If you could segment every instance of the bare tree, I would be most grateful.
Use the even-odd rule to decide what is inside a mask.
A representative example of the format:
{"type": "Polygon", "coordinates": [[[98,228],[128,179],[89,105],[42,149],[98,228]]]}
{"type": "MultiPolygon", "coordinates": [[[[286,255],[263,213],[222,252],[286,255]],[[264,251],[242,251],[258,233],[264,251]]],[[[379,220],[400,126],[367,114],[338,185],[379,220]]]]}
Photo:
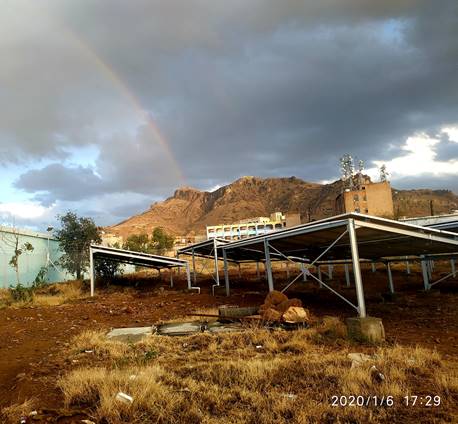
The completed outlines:
{"type": "MultiPolygon", "coordinates": [[[[33,251],[34,249],[33,245],[28,242],[20,243],[20,234],[17,228],[13,226],[6,231],[0,231],[0,239],[3,243],[3,245],[7,247],[10,253],[12,249],[13,254],[8,264],[13,267],[15,271],[16,277],[16,282],[19,286],[20,282],[20,273],[19,260],[20,256],[24,253],[33,251]]],[[[5,253],[5,250],[2,246],[2,249],[5,253]]]]}

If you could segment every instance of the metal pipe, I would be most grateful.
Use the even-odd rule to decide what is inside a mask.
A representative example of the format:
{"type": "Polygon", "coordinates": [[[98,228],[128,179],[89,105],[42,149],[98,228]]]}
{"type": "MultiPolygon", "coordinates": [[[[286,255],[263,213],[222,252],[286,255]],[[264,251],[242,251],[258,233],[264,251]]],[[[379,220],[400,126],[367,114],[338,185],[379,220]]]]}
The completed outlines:
{"type": "Polygon", "coordinates": [[[450,261],[451,265],[451,272],[454,279],[456,276],[456,270],[455,263],[455,259],[451,259],[450,261]]]}
{"type": "Polygon", "coordinates": [[[173,277],[173,268],[170,268],[170,286],[172,289],[174,284],[173,277]]]}
{"type": "Polygon", "coordinates": [[[217,242],[215,238],[214,241],[214,257],[215,269],[216,283],[219,287],[220,284],[219,277],[218,256],[217,247],[217,242]]]}
{"type": "Polygon", "coordinates": [[[359,260],[359,256],[356,233],[354,221],[353,219],[348,219],[348,228],[350,243],[352,257],[353,267],[353,271],[355,283],[359,315],[361,318],[366,317],[366,311],[363,287],[360,266],[359,260]]]}

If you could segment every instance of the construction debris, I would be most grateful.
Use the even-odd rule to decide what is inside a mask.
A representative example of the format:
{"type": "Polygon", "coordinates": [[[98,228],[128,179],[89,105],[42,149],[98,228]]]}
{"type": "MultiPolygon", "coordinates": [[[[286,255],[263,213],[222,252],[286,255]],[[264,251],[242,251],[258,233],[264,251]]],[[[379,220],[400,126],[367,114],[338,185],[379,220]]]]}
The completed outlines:
{"type": "Polygon", "coordinates": [[[131,328],[123,328],[113,329],[107,334],[107,338],[113,340],[130,343],[134,343],[139,341],[151,335],[153,331],[153,327],[135,327],[131,328]]]}

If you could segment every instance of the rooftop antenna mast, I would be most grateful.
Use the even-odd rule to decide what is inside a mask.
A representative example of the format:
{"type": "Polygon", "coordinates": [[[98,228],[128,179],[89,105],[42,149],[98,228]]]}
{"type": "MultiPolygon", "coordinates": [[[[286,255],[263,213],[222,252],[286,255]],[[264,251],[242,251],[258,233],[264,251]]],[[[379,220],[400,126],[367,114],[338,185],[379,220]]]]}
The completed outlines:
{"type": "Polygon", "coordinates": [[[341,174],[342,176],[341,178],[344,183],[344,189],[354,190],[353,184],[354,166],[353,157],[349,154],[344,154],[340,159],[341,174]]]}

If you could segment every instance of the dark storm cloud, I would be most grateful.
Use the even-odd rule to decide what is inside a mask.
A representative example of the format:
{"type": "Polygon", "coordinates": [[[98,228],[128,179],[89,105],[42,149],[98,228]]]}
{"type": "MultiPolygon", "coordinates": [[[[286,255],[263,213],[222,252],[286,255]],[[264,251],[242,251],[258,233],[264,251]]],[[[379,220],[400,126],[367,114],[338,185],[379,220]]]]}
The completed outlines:
{"type": "MultiPolygon", "coordinates": [[[[57,200],[81,200],[108,194],[123,194],[128,214],[130,206],[145,202],[134,196],[166,196],[181,182],[173,160],[150,127],[145,126],[139,107],[152,114],[189,184],[204,187],[224,183],[242,175],[279,176],[295,175],[313,181],[338,177],[338,157],[347,152],[366,160],[389,160],[398,155],[406,138],[416,132],[437,133],[442,126],[458,124],[458,2],[404,1],[363,2],[359,0],[287,1],[173,1],[100,2],[80,1],[46,1],[38,9],[20,1],[5,12],[0,31],[0,52],[5,59],[0,68],[0,82],[6,90],[0,101],[0,162],[37,157],[66,158],[65,146],[97,145],[100,153],[93,167],[56,164],[24,173],[15,184],[48,204],[57,200]]],[[[445,160],[458,159],[454,145],[441,142],[436,153],[445,160]]],[[[110,205],[115,216],[120,214],[120,203],[110,205]]],[[[431,186],[450,182],[432,177],[431,186]]]]}

